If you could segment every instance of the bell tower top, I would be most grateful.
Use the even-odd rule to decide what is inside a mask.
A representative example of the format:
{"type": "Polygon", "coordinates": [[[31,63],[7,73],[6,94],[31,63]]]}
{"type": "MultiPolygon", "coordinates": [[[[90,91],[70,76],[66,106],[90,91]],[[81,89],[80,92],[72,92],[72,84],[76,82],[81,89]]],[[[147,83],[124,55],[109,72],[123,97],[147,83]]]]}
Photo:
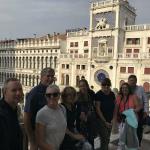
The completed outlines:
{"type": "Polygon", "coordinates": [[[107,30],[109,28],[124,28],[124,26],[129,25],[131,25],[135,24],[136,11],[134,7],[133,7],[129,4],[128,0],[107,0],[99,1],[99,0],[91,3],[90,12],[90,31],[93,31],[99,29],[104,29],[106,26],[107,30]],[[103,24],[102,27],[97,25],[99,24],[103,24]]]}

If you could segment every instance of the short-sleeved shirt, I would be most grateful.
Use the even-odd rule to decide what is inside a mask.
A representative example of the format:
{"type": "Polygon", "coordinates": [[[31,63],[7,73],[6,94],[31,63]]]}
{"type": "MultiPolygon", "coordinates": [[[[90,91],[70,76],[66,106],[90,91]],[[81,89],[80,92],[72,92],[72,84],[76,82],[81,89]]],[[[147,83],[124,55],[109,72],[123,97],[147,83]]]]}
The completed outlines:
{"type": "Polygon", "coordinates": [[[35,120],[37,112],[44,106],[47,104],[46,97],[45,99],[45,94],[47,86],[45,86],[41,84],[40,84],[35,87],[27,94],[26,99],[25,105],[24,112],[30,112],[31,114],[31,118],[32,128],[35,129],[35,120]]]}
{"type": "Polygon", "coordinates": [[[59,147],[61,143],[62,142],[65,135],[66,127],[67,125],[65,115],[61,107],[60,106],[56,109],[49,108],[47,105],[43,107],[37,114],[36,119],[36,123],[39,123],[45,126],[45,142],[51,145],[53,145],[55,150],[59,150],[59,147]]]}
{"type": "Polygon", "coordinates": [[[100,109],[103,115],[107,122],[111,122],[111,119],[112,121],[115,105],[115,95],[111,90],[110,93],[107,95],[103,92],[101,90],[97,92],[95,97],[95,101],[101,102],[100,103],[100,109]]]}

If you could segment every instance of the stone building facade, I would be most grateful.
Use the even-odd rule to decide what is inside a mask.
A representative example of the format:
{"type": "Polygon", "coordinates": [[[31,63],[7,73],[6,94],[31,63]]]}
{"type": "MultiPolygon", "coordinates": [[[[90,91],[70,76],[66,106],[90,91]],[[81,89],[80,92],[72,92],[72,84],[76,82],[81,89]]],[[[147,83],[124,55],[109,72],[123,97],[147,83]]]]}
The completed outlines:
{"type": "MultiPolygon", "coordinates": [[[[138,80],[138,84],[143,85],[147,93],[150,89],[150,77],[149,79],[150,71],[150,25],[135,25],[136,13],[135,8],[133,8],[127,0],[105,0],[103,1],[95,1],[90,4],[90,16],[89,29],[84,28],[67,30],[65,34],[56,34],[50,35],[48,34],[42,37],[38,37],[13,40],[4,40],[0,42],[0,88],[5,80],[5,79],[12,76],[19,78],[23,85],[25,93],[27,92],[39,82],[39,74],[42,68],[47,67],[53,67],[56,71],[57,84],[62,88],[68,85],[76,87],[78,86],[78,81],[82,78],[87,79],[91,87],[92,85],[96,92],[99,88],[100,82],[105,77],[109,77],[112,82],[112,88],[118,88],[122,82],[127,81],[128,76],[131,74],[137,75],[138,80]]],[[[0,89],[1,93],[2,93],[1,87],[0,89]]]]}

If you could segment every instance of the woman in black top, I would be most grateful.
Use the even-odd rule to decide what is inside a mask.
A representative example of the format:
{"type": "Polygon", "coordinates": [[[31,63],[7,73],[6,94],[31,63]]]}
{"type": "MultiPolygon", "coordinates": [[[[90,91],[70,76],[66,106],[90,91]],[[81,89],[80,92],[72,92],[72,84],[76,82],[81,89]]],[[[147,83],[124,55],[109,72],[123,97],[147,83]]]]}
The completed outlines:
{"type": "Polygon", "coordinates": [[[77,94],[76,108],[77,110],[77,127],[78,131],[84,135],[93,146],[93,134],[91,128],[92,130],[92,124],[91,126],[92,122],[91,119],[89,120],[91,114],[94,110],[94,99],[95,95],[94,91],[92,91],[89,87],[89,85],[87,81],[88,80],[82,79],[79,82],[79,92],[77,94]]]}
{"type": "Polygon", "coordinates": [[[65,89],[63,90],[61,96],[62,100],[62,104],[65,106],[66,110],[67,127],[67,129],[65,137],[61,146],[60,150],[75,150],[77,149],[75,145],[80,141],[85,139],[83,135],[78,133],[77,131],[76,133],[76,109],[74,103],[75,103],[76,95],[76,90],[72,87],[68,86],[70,87],[63,88],[65,89]]]}

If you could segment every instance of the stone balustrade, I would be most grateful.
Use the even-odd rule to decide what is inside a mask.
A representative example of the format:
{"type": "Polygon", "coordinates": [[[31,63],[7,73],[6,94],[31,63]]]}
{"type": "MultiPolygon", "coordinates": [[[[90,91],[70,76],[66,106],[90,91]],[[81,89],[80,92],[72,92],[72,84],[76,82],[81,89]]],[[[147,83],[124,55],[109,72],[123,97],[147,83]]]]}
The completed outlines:
{"type": "Polygon", "coordinates": [[[146,52],[144,53],[118,53],[118,58],[121,59],[149,59],[150,57],[150,53],[146,52]]]}
{"type": "Polygon", "coordinates": [[[128,31],[137,31],[150,30],[150,24],[145,24],[141,25],[135,25],[125,26],[125,30],[128,31]]]}

